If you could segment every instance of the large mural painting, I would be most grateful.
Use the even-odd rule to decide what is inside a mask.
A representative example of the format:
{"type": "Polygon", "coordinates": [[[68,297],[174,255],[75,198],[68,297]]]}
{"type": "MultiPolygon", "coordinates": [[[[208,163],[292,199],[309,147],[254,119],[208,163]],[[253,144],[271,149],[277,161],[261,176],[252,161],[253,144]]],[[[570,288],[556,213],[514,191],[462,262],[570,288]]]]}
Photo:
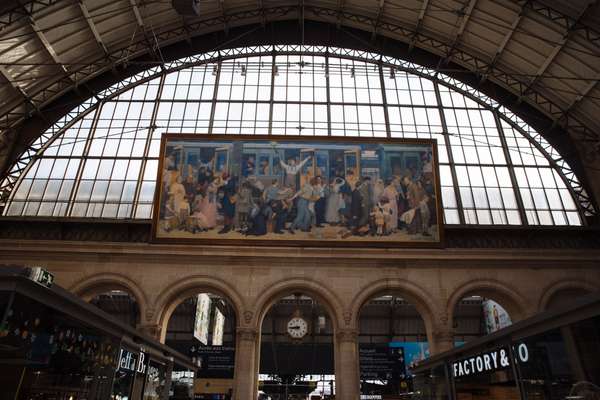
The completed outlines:
{"type": "Polygon", "coordinates": [[[224,244],[272,244],[321,246],[365,244],[387,246],[437,246],[442,239],[439,187],[435,142],[430,140],[365,140],[338,138],[306,138],[234,136],[164,134],[162,140],[161,155],[154,209],[153,237],[155,241],[224,244]]]}

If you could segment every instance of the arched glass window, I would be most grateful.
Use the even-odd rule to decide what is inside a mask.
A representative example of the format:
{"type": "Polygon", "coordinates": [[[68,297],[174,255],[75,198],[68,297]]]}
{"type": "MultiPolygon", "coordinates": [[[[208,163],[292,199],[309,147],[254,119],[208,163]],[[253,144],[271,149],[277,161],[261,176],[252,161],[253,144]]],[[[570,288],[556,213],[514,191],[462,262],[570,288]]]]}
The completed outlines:
{"type": "Polygon", "coordinates": [[[161,133],[231,134],[376,137],[387,138],[434,138],[438,144],[445,224],[556,225],[582,225],[584,215],[594,212],[584,190],[566,162],[537,132],[506,108],[461,82],[414,64],[376,54],[338,48],[305,46],[267,46],[235,49],[199,55],[152,68],[117,84],[82,104],[51,127],[14,166],[2,187],[11,193],[4,215],[150,219],[157,172],[161,133]]]}

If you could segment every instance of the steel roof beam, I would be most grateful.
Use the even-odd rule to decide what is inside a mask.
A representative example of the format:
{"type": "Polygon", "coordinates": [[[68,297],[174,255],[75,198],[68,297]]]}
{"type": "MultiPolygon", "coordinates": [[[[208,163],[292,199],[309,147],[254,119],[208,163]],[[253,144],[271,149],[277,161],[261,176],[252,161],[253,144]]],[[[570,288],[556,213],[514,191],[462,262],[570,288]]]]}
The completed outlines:
{"type": "Polygon", "coordinates": [[[509,30],[498,47],[489,65],[486,70],[483,74],[480,83],[484,83],[488,76],[488,75],[493,69],[501,57],[508,43],[517,29],[518,26],[525,15],[526,7],[531,0],[526,0],[522,5],[518,15],[511,25],[509,30]]]}
{"type": "Polygon", "coordinates": [[[224,4],[225,0],[218,0],[221,11],[222,16],[223,20],[223,29],[225,33],[225,35],[228,35],[229,33],[229,29],[228,18],[224,4]]]}
{"type": "Polygon", "coordinates": [[[547,70],[551,63],[555,60],[559,53],[563,50],[571,35],[576,30],[577,26],[586,13],[590,8],[598,3],[598,0],[590,0],[585,6],[578,16],[568,27],[564,35],[551,52],[537,71],[533,79],[527,85],[520,96],[519,100],[521,100],[539,80],[547,70]]]}
{"type": "Polygon", "coordinates": [[[156,59],[162,61],[162,59],[155,48],[155,43],[157,49],[159,49],[159,45],[153,34],[151,38],[145,25],[141,12],[136,0],[129,0],[138,26],[142,32],[147,46],[151,55],[156,59]]]}
{"type": "MultiPolygon", "coordinates": [[[[567,30],[576,25],[581,19],[577,17],[572,17],[564,13],[546,5],[538,1],[530,1],[529,5],[532,10],[555,23],[560,25],[567,30]]],[[[596,27],[593,28],[587,25],[583,25],[576,28],[582,31],[584,38],[595,45],[595,46],[600,47],[600,30],[596,27]]]]}
{"type": "Polygon", "coordinates": [[[4,65],[0,65],[0,75],[2,75],[8,82],[11,87],[20,94],[22,93],[22,89],[20,87],[17,83],[12,77],[4,65]]]}
{"type": "Polygon", "coordinates": [[[337,7],[337,15],[336,28],[339,29],[341,28],[342,23],[343,11],[345,0],[338,0],[337,7]]]}
{"type": "Polygon", "coordinates": [[[460,42],[465,29],[468,23],[475,6],[476,6],[477,0],[470,0],[468,4],[462,7],[458,12],[459,17],[462,16],[462,19],[455,35],[454,39],[446,56],[443,61],[444,65],[448,63],[454,51],[460,42]]]}
{"type": "Polygon", "coordinates": [[[51,44],[42,30],[37,24],[31,15],[27,16],[30,27],[33,31],[38,39],[42,44],[47,53],[48,53],[53,61],[64,73],[69,79],[75,83],[78,83],[71,77],[70,73],[51,44]]]}
{"type": "Polygon", "coordinates": [[[78,3],[82,13],[84,17],[87,22],[88,26],[92,33],[98,45],[104,53],[106,57],[109,57],[109,52],[101,37],[99,32],[90,14],[88,9],[83,0],[79,0],[78,3]]]}
{"type": "Polygon", "coordinates": [[[259,9],[261,13],[261,24],[264,28],[266,25],[266,15],[263,0],[258,0],[257,3],[259,9]]]}
{"type": "Polygon", "coordinates": [[[26,103],[30,105],[39,115],[43,117],[43,116],[38,106],[28,94],[18,84],[12,77],[4,65],[0,65],[0,75],[4,76],[4,77],[8,82],[11,87],[24,99],[26,103]]]}
{"type": "Polygon", "coordinates": [[[563,116],[565,116],[574,109],[574,107],[579,104],[578,103],[589,95],[596,87],[600,81],[600,79],[595,79],[597,80],[592,80],[583,90],[581,93],[576,96],[576,97],[569,105],[565,110],[563,114],[563,116]]]}
{"type": "Polygon", "coordinates": [[[130,3],[132,7],[132,10],[135,16],[138,25],[141,29],[145,31],[144,21],[143,20],[136,0],[130,0],[130,3]]]}
{"type": "Polygon", "coordinates": [[[379,0],[378,8],[377,13],[374,24],[373,25],[373,29],[371,37],[371,41],[374,41],[376,37],[377,33],[377,31],[385,5],[385,0],[379,0]]]}
{"type": "Polygon", "coordinates": [[[419,31],[421,27],[429,5],[429,0],[424,0],[422,4],[421,8],[415,28],[409,44],[409,53],[413,49],[419,33],[419,31]]]}

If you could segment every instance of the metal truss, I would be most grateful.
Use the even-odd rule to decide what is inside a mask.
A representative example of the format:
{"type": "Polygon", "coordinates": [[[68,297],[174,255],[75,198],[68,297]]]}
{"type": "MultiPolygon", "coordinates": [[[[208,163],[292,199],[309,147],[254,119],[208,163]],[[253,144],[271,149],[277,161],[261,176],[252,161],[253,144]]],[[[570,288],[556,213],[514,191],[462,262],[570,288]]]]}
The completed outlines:
{"type": "MultiPolygon", "coordinates": [[[[84,116],[95,110],[102,102],[107,101],[136,86],[172,72],[195,66],[204,65],[242,58],[259,56],[308,55],[325,57],[328,63],[329,57],[369,62],[379,66],[379,74],[383,77],[383,68],[405,72],[423,77],[450,88],[494,111],[495,115],[507,122],[523,135],[536,148],[544,155],[566,183],[575,200],[581,215],[594,215],[596,212],[589,197],[574,172],[562,157],[543,137],[519,117],[504,106],[461,81],[439,73],[434,69],[428,68],[409,62],[371,52],[323,46],[278,45],[276,46],[257,46],[216,51],[184,58],[165,64],[163,69],[157,66],[134,75],[98,93],[98,98],[93,97],[82,103],[54,124],[30,147],[10,169],[6,178],[0,187],[4,199],[8,199],[12,191],[17,185],[20,178],[26,174],[28,167],[32,165],[37,155],[41,155],[48,146],[67,129],[84,116]]],[[[389,120],[386,119],[386,131],[390,134],[389,120]]],[[[513,167],[507,156],[508,168],[512,171],[513,167]]],[[[455,191],[458,195],[457,182],[454,178],[455,191]]],[[[518,187],[513,174],[513,187],[518,187]]],[[[436,85],[436,92],[439,100],[439,93],[436,85]]],[[[388,106],[384,99],[384,109],[388,106]]],[[[522,221],[526,225],[526,219],[522,217],[522,221]]]]}
{"type": "Polygon", "coordinates": [[[103,52],[106,58],[110,57],[109,52],[91,16],[88,9],[83,0],[77,0],[82,13],[87,23],[89,28],[93,35],[98,45],[103,52]]]}
{"type": "Polygon", "coordinates": [[[28,17],[45,8],[53,5],[63,0],[28,0],[19,2],[11,9],[6,11],[0,15],[0,33],[15,22],[28,17]]]}
{"type": "MultiPolygon", "coordinates": [[[[387,21],[380,16],[375,18],[346,11],[341,0],[337,9],[307,5],[291,5],[270,7],[225,14],[213,18],[193,22],[187,25],[156,33],[154,43],[144,40],[134,41],[130,46],[112,51],[109,61],[104,55],[88,64],[76,68],[70,67],[66,74],[58,77],[46,87],[28,94],[28,100],[24,99],[23,103],[32,105],[33,109],[42,110],[49,102],[58,98],[73,88],[74,82],[82,83],[111,69],[118,65],[127,65],[127,62],[144,54],[151,53],[154,46],[165,46],[179,41],[193,32],[205,33],[218,30],[227,24],[235,24],[247,20],[264,20],[268,17],[281,18],[297,12],[306,12],[325,20],[340,23],[345,20],[359,26],[371,27],[374,32],[391,34],[410,44],[427,49],[442,56],[451,55],[451,59],[479,76],[485,76],[542,111],[568,132],[572,133],[580,141],[598,143],[600,136],[576,119],[568,115],[578,100],[565,109],[555,103],[533,88],[531,83],[498,68],[496,62],[510,38],[508,33],[491,63],[480,59],[461,49],[457,44],[460,39],[460,33],[450,45],[423,34],[418,24],[414,29],[387,21]]],[[[524,4],[519,17],[513,24],[516,28],[525,11],[540,13],[563,27],[568,32],[582,31],[590,42],[600,46],[600,33],[586,26],[582,26],[579,21],[533,1],[529,1],[524,4]]],[[[16,128],[30,117],[32,108],[18,105],[4,113],[0,120],[0,134],[4,134],[7,130],[16,128]]],[[[16,9],[3,15],[5,24],[0,23],[0,32],[5,26],[24,16],[26,10],[31,14],[42,8],[56,3],[61,0],[30,1],[20,10],[16,9]]],[[[143,21],[140,15],[136,5],[133,10],[139,25],[143,28],[143,21]]],[[[581,99],[596,86],[593,81],[582,95],[581,99]]],[[[427,2],[423,3],[421,22],[427,11],[427,2]]],[[[462,31],[469,18],[463,17],[462,31]]],[[[45,46],[49,54],[53,56],[51,46],[45,46]]],[[[57,57],[53,57],[58,65],[64,66],[57,57]]],[[[43,33],[38,30],[38,36],[43,33]]]]}
{"type": "MultiPolygon", "coordinates": [[[[156,42],[163,46],[179,41],[193,32],[203,32],[218,29],[226,24],[251,19],[259,19],[265,16],[281,17],[304,10],[327,20],[341,21],[343,19],[372,28],[377,27],[378,32],[387,32],[403,38],[408,43],[413,43],[443,56],[452,53],[452,60],[481,76],[486,76],[515,94],[519,98],[524,99],[547,114],[567,130],[569,130],[574,118],[564,119],[565,110],[538,91],[531,88],[530,82],[517,78],[510,72],[501,70],[494,65],[495,61],[491,63],[475,57],[457,47],[422,34],[418,29],[413,29],[383,20],[377,22],[374,18],[349,12],[342,8],[336,9],[313,6],[287,5],[232,13],[192,23],[156,34],[156,42]]],[[[41,110],[50,101],[69,91],[75,82],[83,82],[108,70],[116,64],[126,64],[130,60],[152,51],[154,43],[142,40],[133,43],[127,47],[113,51],[110,63],[103,56],[77,69],[72,68],[71,77],[60,77],[46,88],[30,94],[31,101],[41,110]]],[[[24,122],[28,115],[10,110],[0,119],[0,132],[24,122]]],[[[556,19],[558,14],[547,7],[540,7],[535,3],[527,2],[524,7],[535,7],[533,11],[549,13],[556,19]]],[[[585,140],[599,140],[599,135],[589,129],[581,129],[585,140]]],[[[571,22],[571,30],[585,29],[577,26],[573,20],[565,16],[556,20],[571,22]]],[[[135,12],[137,5],[133,9],[139,24],[142,18],[135,12]]],[[[584,128],[586,124],[578,123],[576,129],[584,128]]]]}

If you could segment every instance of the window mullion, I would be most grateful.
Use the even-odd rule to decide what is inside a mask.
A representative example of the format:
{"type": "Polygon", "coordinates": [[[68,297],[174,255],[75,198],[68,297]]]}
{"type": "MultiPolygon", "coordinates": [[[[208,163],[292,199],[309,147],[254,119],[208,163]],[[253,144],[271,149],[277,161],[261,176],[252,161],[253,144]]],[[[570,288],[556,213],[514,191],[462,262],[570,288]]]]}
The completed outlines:
{"type": "Polygon", "coordinates": [[[220,53],[218,59],[216,66],[217,66],[215,80],[215,84],[213,90],[212,102],[211,107],[211,111],[209,119],[208,134],[213,134],[214,120],[215,112],[217,100],[217,95],[220,84],[220,77],[222,66],[222,61],[220,53]]]}
{"type": "MultiPolygon", "coordinates": [[[[272,134],[273,122],[274,97],[275,83],[275,72],[277,67],[276,64],[276,51],[274,47],[272,52],[271,75],[270,93],[269,104],[268,127],[268,134],[270,135],[272,134]]],[[[258,109],[258,103],[257,105],[257,111],[258,109]]]]}
{"type": "Polygon", "coordinates": [[[328,47],[325,57],[325,69],[326,91],[326,96],[327,118],[327,132],[328,132],[327,136],[332,136],[331,119],[331,110],[330,87],[329,64],[329,49],[328,47]]]}
{"type": "MultiPolygon", "coordinates": [[[[443,135],[445,144],[451,173],[452,177],[458,211],[459,221],[461,225],[465,225],[465,218],[464,214],[465,212],[460,194],[453,156],[452,149],[449,138],[449,133],[439,90],[439,86],[437,81],[433,81],[436,98],[438,105],[438,111],[440,115],[440,119],[444,133],[443,135]]],[[[435,161],[439,164],[439,160],[435,161]]]]}
{"type": "MultiPolygon", "coordinates": [[[[101,110],[105,103],[105,101],[101,101],[96,109],[92,124],[88,135],[86,139],[86,143],[82,152],[77,172],[74,179],[74,183],[70,194],[65,216],[71,216],[72,210],[74,206],[75,202],[75,197],[81,182],[81,179],[84,167],[87,162],[87,157],[89,153],[90,146],[93,139],[100,115],[101,110]]],[[[79,134],[76,136],[79,137],[79,134]]],[[[88,204],[89,206],[89,199],[88,204]]]]}
{"type": "Polygon", "coordinates": [[[500,119],[497,110],[493,110],[494,118],[497,126],[498,132],[502,146],[507,165],[512,186],[515,196],[517,204],[520,217],[522,221],[522,225],[529,225],[526,214],[524,205],[518,185],[514,169],[514,165],[512,161],[500,119]]]}
{"type": "MultiPolygon", "coordinates": [[[[384,115],[384,119],[386,132],[386,136],[391,139],[391,130],[389,121],[388,108],[384,79],[383,72],[383,64],[380,58],[378,68],[379,72],[380,86],[380,90],[381,90],[384,115]]],[[[374,126],[372,130],[375,130],[374,126]]]]}
{"type": "MultiPolygon", "coordinates": [[[[137,179],[136,186],[133,198],[133,203],[131,209],[131,216],[135,217],[137,211],[143,178],[149,156],[149,151],[155,130],[157,129],[157,125],[156,121],[158,110],[160,106],[163,90],[166,78],[166,74],[163,74],[160,79],[159,86],[156,96],[150,123],[148,134],[140,167],[140,171],[137,179]]],[[[127,182],[126,176],[124,181],[127,182]]],[[[170,109],[172,110],[173,104],[170,109]]],[[[159,188],[155,188],[156,191],[159,188]]],[[[170,122],[170,115],[169,120],[170,122]]]]}

